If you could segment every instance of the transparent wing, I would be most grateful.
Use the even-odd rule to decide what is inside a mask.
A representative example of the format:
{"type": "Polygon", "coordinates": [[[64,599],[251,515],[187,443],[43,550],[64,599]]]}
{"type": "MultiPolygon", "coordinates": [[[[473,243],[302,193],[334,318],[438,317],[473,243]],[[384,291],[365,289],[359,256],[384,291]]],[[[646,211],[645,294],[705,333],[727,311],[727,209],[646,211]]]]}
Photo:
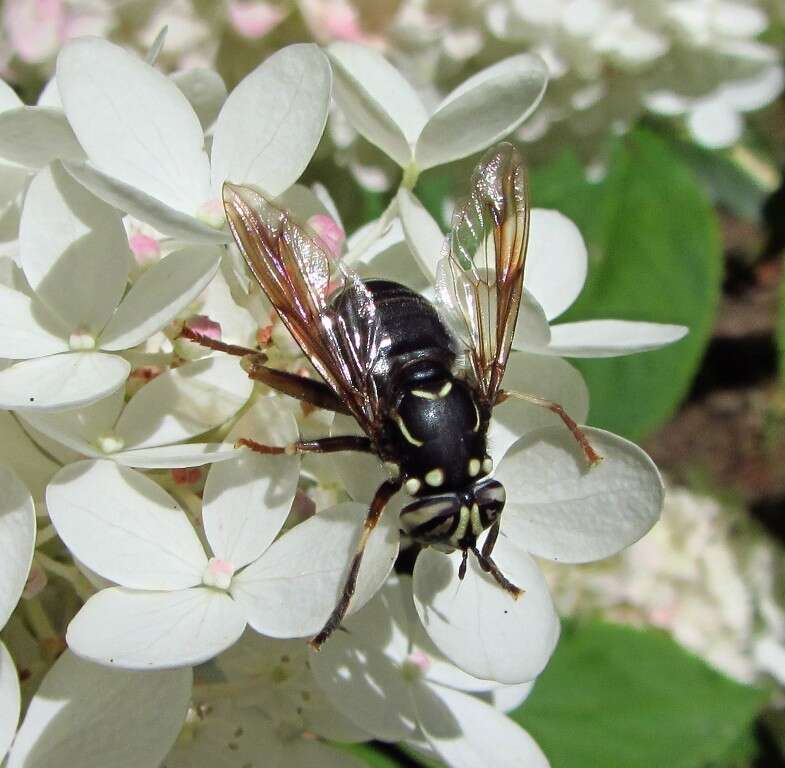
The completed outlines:
{"type": "Polygon", "coordinates": [[[362,281],[327,254],[315,237],[291,220],[290,216],[252,189],[227,183],[223,187],[224,206],[232,233],[249,267],[286,326],[314,367],[333,390],[345,403],[367,434],[372,436],[378,428],[380,405],[372,374],[380,358],[380,335],[373,297],[362,281]]]}
{"type": "Polygon", "coordinates": [[[521,156],[515,147],[508,143],[502,143],[488,151],[477,166],[472,177],[470,197],[457,208],[454,214],[446,254],[439,264],[437,274],[437,294],[443,311],[464,345],[470,369],[483,400],[492,408],[501,385],[521,302],[530,210],[526,175],[521,156]]]}

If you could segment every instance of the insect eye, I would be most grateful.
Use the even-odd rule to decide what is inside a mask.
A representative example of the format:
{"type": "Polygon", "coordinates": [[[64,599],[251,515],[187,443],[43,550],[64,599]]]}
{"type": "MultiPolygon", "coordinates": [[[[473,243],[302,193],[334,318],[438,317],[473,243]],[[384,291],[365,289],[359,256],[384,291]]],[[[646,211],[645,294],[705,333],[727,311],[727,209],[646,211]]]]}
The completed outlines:
{"type": "Polygon", "coordinates": [[[441,540],[449,537],[457,522],[461,505],[458,497],[453,494],[445,494],[436,496],[426,497],[405,507],[402,511],[400,517],[403,528],[413,539],[424,542],[441,540]]]}
{"type": "Polygon", "coordinates": [[[505,490],[501,483],[492,479],[477,484],[474,489],[474,497],[483,518],[483,522],[486,527],[496,520],[503,510],[506,500],[506,495],[505,490]]]}

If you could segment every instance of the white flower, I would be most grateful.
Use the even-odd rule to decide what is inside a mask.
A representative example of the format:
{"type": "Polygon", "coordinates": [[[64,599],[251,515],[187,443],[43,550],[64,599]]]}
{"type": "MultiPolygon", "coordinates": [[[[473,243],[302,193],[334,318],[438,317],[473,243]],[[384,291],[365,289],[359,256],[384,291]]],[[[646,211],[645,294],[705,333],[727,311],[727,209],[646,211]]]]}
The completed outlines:
{"type": "MultiPolygon", "coordinates": [[[[418,748],[426,747],[449,766],[458,768],[481,765],[547,767],[548,761],[532,738],[520,727],[489,704],[471,694],[483,692],[489,693],[498,687],[495,683],[471,677],[448,663],[424,636],[413,608],[408,578],[390,579],[373,601],[345,622],[346,632],[339,632],[317,653],[312,653],[311,664],[316,678],[333,704],[356,723],[383,740],[408,741],[418,748]]],[[[525,646],[520,646],[516,652],[525,653],[525,646]]]]}
{"type": "Polygon", "coordinates": [[[125,294],[131,257],[119,214],[85,190],[56,163],[38,172],[26,195],[20,228],[20,261],[30,292],[17,291],[0,285],[4,311],[0,326],[0,357],[20,361],[0,371],[0,407],[16,409],[54,409],[88,404],[118,389],[126,379],[131,365],[117,353],[140,344],[167,323],[202,291],[220,266],[220,251],[214,247],[194,246],[175,252],[148,270],[125,294]]]}
{"type": "Polygon", "coordinates": [[[30,492],[37,506],[42,504],[46,485],[60,466],[39,449],[21,427],[16,417],[10,412],[0,410],[0,464],[4,464],[13,471],[30,492]]]}
{"type": "MultiPolygon", "coordinates": [[[[133,672],[107,668],[85,661],[66,651],[49,671],[31,701],[6,763],[9,768],[123,768],[128,765],[153,767],[159,764],[176,738],[184,718],[191,690],[192,673],[190,668],[148,672],[133,672]]],[[[0,689],[4,682],[6,658],[0,656],[0,689]]]]}
{"type": "Polygon", "coordinates": [[[33,428],[83,456],[96,459],[109,458],[123,465],[146,468],[189,467],[230,458],[238,454],[233,445],[213,442],[183,443],[224,423],[242,407],[251,394],[253,384],[233,357],[214,355],[166,371],[141,388],[126,405],[122,389],[90,405],[79,409],[52,413],[23,412],[20,417],[33,428]]]}
{"type": "Polygon", "coordinates": [[[12,658],[4,644],[0,641],[0,761],[4,758],[14,738],[16,731],[21,709],[21,698],[18,675],[12,658]]]}
{"type": "Polygon", "coordinates": [[[546,567],[545,572],[560,611],[568,615],[602,615],[610,619],[640,625],[654,625],[669,632],[680,643],[728,675],[749,684],[767,673],[785,680],[785,665],[777,659],[785,650],[785,609],[781,594],[781,581],[785,566],[785,552],[773,541],[766,540],[742,515],[711,498],[695,494],[685,489],[668,488],[661,521],[649,536],[616,557],[589,567],[573,569],[546,567]]]}
{"type": "Polygon", "coordinates": [[[58,58],[57,82],[65,113],[88,159],[84,164],[68,163],[69,170],[96,195],[168,235],[189,241],[228,243],[229,235],[221,231],[224,221],[220,190],[225,179],[257,186],[273,197],[279,195],[294,183],[309,162],[323,131],[330,97],[331,73],[325,56],[314,45],[295,45],[278,51],[246,77],[227,98],[215,120],[209,159],[202,125],[188,100],[172,81],[146,63],[109,42],[88,37],[65,45],[58,58]]]}
{"type": "Polygon", "coordinates": [[[345,764],[334,749],[314,737],[343,742],[367,741],[372,736],[356,726],[327,699],[317,684],[310,668],[307,645],[301,640],[273,640],[247,631],[242,638],[207,667],[197,671],[193,705],[182,734],[166,761],[167,768],[208,768],[230,760],[241,765],[264,755],[265,763],[298,766],[355,764],[350,758],[345,764]]]}
{"type": "Polygon", "coordinates": [[[433,110],[429,110],[406,79],[383,57],[371,49],[352,43],[333,43],[328,49],[335,72],[336,99],[357,131],[387,154],[411,177],[407,180],[412,187],[418,173],[429,168],[468,156],[489,146],[512,131],[535,109],[545,89],[548,72],[539,57],[523,54],[506,59],[468,79],[448,95],[433,110]]]}
{"type": "MultiPolygon", "coordinates": [[[[275,539],[287,516],[295,494],[300,464],[298,457],[264,456],[246,450],[238,457],[212,466],[205,485],[202,518],[205,537],[213,556],[209,556],[179,505],[156,482],[130,469],[108,461],[82,461],[63,467],[47,488],[47,506],[54,526],[74,556],[99,575],[119,585],[93,595],[70,624],[66,639],[75,653],[98,662],[133,668],[166,667],[198,663],[215,655],[239,639],[248,621],[256,630],[277,637],[303,637],[316,632],[327,619],[342,586],[348,559],[364,515],[359,504],[344,504],[324,511],[275,539]]],[[[243,436],[283,446],[297,438],[293,417],[272,398],[261,399],[238,423],[229,439],[243,436]]],[[[376,567],[366,571],[358,584],[357,609],[377,590],[391,569],[398,548],[392,522],[380,528],[371,549],[376,567]]]]}
{"type": "Polygon", "coordinates": [[[4,553],[0,567],[0,629],[6,624],[22,593],[30,568],[34,549],[36,530],[35,508],[31,494],[13,470],[0,463],[0,547],[4,553]]]}
{"type": "MultiPolygon", "coordinates": [[[[30,568],[35,544],[36,526],[35,511],[32,497],[27,489],[11,469],[0,463],[0,547],[4,553],[0,567],[0,629],[6,624],[22,593],[30,568]]],[[[13,661],[4,644],[0,641],[0,760],[1,762],[15,735],[21,707],[19,682],[13,661]]]]}

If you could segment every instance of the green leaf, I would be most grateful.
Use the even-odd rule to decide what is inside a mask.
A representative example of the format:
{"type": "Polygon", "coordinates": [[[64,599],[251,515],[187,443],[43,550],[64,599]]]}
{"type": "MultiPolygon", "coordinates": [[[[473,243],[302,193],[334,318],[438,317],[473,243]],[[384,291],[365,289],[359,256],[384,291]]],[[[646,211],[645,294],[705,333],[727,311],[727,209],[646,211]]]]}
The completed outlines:
{"type": "Polygon", "coordinates": [[[689,653],[662,632],[596,622],[567,626],[556,652],[526,703],[511,716],[525,727],[538,742],[555,768],[596,768],[600,766],[623,766],[627,768],[650,768],[657,765],[672,768],[701,768],[732,755],[749,732],[752,721],[768,699],[767,692],[731,681],[689,653]]]}
{"type": "Polygon", "coordinates": [[[709,338],[719,295],[721,275],[721,250],[716,218],[698,183],[665,142],[649,131],[638,129],[613,145],[606,179],[596,184],[586,180],[583,168],[572,155],[563,155],[556,163],[532,173],[532,199],[535,206],[555,208],[572,218],[582,231],[589,247],[590,263],[587,285],[576,303],[561,320],[595,319],[603,317],[684,324],[691,329],[687,338],[663,350],[618,358],[575,361],[587,379],[591,394],[590,423],[638,440],[668,419],[688,390],[709,338]]]}

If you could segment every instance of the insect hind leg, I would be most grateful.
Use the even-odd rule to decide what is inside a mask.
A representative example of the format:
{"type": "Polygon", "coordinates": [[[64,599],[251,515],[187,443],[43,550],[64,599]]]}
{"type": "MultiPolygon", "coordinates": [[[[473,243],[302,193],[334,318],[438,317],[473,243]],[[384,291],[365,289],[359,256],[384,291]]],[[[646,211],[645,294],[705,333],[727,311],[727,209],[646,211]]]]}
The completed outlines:
{"type": "Polygon", "coordinates": [[[603,457],[595,451],[586,435],[577,423],[569,416],[561,405],[535,395],[513,391],[502,390],[497,397],[496,405],[510,398],[518,399],[547,409],[556,414],[570,431],[580,446],[589,464],[593,466],[601,462],[603,457]]]}
{"type": "Polygon", "coordinates": [[[365,549],[371,533],[375,528],[388,502],[400,488],[402,483],[400,479],[386,481],[379,486],[372,501],[351,561],[349,571],[337,604],[320,632],[309,641],[309,645],[316,650],[320,649],[323,644],[340,625],[346,614],[355,591],[358,575],[365,549]]]}
{"type": "Polygon", "coordinates": [[[297,441],[286,446],[272,446],[260,443],[252,439],[242,438],[235,443],[235,447],[247,447],[258,453],[272,455],[293,455],[307,453],[330,453],[346,451],[352,451],[368,453],[376,453],[369,438],[355,435],[328,437],[306,441],[297,441]]]}

